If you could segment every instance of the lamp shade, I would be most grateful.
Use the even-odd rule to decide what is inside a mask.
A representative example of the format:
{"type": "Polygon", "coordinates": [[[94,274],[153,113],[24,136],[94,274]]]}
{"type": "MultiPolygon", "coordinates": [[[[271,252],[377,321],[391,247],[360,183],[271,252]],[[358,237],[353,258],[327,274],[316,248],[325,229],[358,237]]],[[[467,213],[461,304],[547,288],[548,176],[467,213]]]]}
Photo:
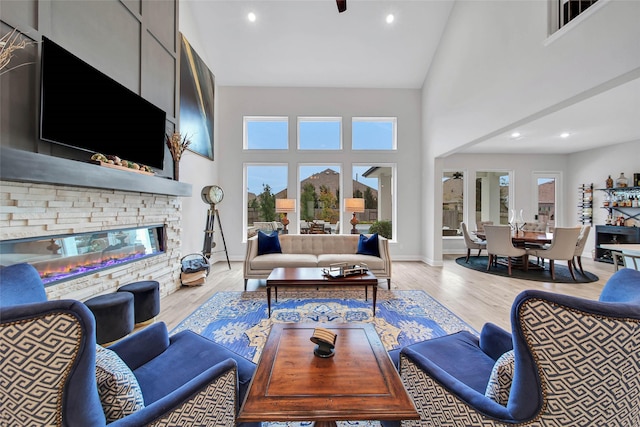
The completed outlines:
{"type": "Polygon", "coordinates": [[[296,208],[296,200],[294,199],[276,199],[276,205],[275,212],[280,213],[295,212],[296,208]]]}
{"type": "Polygon", "coordinates": [[[347,212],[355,212],[360,213],[365,211],[365,200],[362,198],[347,198],[349,199],[344,199],[344,210],[347,212]]]}

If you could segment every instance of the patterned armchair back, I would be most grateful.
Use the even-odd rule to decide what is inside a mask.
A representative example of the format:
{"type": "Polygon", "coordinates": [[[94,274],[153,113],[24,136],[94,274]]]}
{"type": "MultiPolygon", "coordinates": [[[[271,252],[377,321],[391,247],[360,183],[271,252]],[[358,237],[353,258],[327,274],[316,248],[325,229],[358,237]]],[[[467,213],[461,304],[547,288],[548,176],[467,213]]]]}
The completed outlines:
{"type": "Polygon", "coordinates": [[[100,426],[106,424],[97,392],[95,376],[95,330],[92,315],[82,303],[70,300],[61,300],[6,307],[2,308],[2,318],[0,322],[0,341],[2,345],[2,357],[0,361],[0,401],[2,405],[2,425],[43,425],[52,426],[73,425],[100,426]]]}
{"type": "Polygon", "coordinates": [[[543,426],[582,426],[586,425],[603,426],[631,426],[640,423],[640,307],[631,305],[613,303],[608,307],[601,303],[575,303],[573,298],[555,298],[551,301],[545,297],[538,298],[534,296],[523,301],[518,306],[518,315],[526,350],[532,354],[539,381],[543,407],[536,417],[543,426]]]}

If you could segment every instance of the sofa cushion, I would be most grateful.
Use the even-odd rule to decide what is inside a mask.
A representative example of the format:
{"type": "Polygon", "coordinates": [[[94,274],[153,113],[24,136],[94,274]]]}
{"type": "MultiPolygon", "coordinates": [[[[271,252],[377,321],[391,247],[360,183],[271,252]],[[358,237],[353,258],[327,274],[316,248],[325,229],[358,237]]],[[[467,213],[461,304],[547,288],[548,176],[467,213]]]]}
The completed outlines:
{"type": "Polygon", "coordinates": [[[109,423],[134,413],[145,406],[144,400],[140,386],[134,374],[116,353],[99,345],[96,345],[96,377],[99,395],[102,406],[107,422],[109,423]]]}
{"type": "Polygon", "coordinates": [[[378,257],[380,256],[379,249],[378,238],[378,234],[374,233],[368,237],[362,234],[360,234],[357,251],[357,254],[368,255],[378,257]]]}
{"type": "Polygon", "coordinates": [[[506,406],[508,402],[511,387],[513,379],[515,362],[514,351],[510,350],[499,357],[494,366],[484,395],[500,404],[506,406]]]}
{"type": "Polygon", "coordinates": [[[275,253],[282,253],[282,252],[279,240],[278,233],[274,232],[267,234],[260,230],[258,233],[258,255],[270,254],[275,253]]]}
{"type": "Polygon", "coordinates": [[[250,261],[251,268],[255,270],[270,270],[276,267],[318,267],[318,256],[311,254],[267,254],[265,255],[257,256],[250,261]]]}

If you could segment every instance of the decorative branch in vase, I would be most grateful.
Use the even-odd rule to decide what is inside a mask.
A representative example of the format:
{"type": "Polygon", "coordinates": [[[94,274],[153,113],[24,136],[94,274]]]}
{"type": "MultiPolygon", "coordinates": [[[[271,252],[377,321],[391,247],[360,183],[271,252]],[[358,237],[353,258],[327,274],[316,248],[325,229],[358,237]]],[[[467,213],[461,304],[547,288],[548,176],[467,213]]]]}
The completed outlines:
{"type": "Polygon", "coordinates": [[[187,135],[183,136],[178,132],[174,132],[173,134],[167,134],[166,139],[166,144],[172,156],[174,164],[174,180],[179,180],[179,163],[184,152],[191,143],[191,141],[187,135]]]}
{"type": "Polygon", "coordinates": [[[0,39],[0,76],[8,72],[25,65],[33,64],[33,62],[24,63],[8,69],[4,69],[9,65],[9,63],[14,56],[15,51],[24,49],[28,46],[35,43],[24,38],[22,33],[16,29],[13,29],[12,31],[4,35],[0,39]]]}

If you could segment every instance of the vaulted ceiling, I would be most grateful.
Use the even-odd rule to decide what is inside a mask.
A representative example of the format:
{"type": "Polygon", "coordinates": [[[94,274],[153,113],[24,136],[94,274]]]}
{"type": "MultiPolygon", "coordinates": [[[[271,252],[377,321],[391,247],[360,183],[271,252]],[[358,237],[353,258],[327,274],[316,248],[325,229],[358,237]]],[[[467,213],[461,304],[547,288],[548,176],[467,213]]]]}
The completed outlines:
{"type": "MultiPolygon", "coordinates": [[[[186,13],[196,25],[199,38],[205,41],[216,41],[205,45],[201,56],[215,65],[216,84],[225,86],[372,88],[421,88],[438,47],[454,4],[453,0],[376,1],[372,0],[348,0],[347,12],[339,13],[334,0],[261,1],[181,0],[181,14],[186,13]],[[248,13],[254,13],[255,21],[248,20],[248,13]],[[387,16],[393,14],[393,22],[387,23],[387,16]]],[[[498,129],[477,141],[470,141],[459,153],[570,153],[621,142],[640,141],[640,72],[602,88],[598,88],[528,117],[523,117],[517,124],[520,137],[512,137],[513,127],[498,129]],[[558,130],[560,125],[574,136],[558,144],[558,130]]]]}

